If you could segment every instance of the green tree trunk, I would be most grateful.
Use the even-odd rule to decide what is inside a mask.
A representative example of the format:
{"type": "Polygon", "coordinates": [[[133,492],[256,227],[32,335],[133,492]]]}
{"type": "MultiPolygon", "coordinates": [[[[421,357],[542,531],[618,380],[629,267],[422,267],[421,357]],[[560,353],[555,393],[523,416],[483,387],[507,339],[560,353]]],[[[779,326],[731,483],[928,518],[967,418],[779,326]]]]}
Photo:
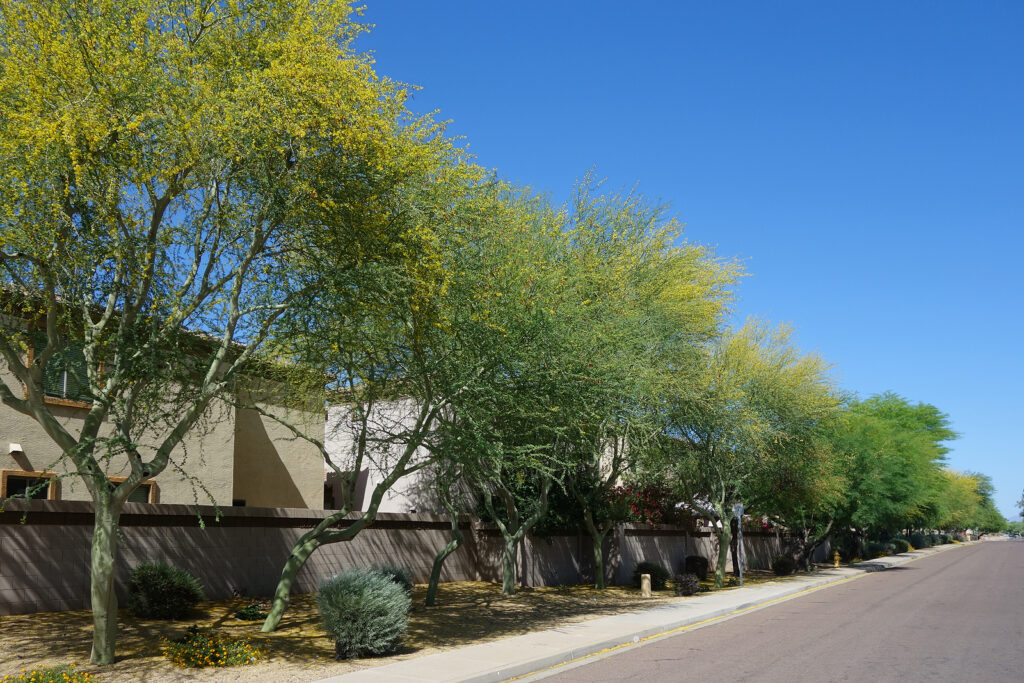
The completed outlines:
{"type": "Polygon", "coordinates": [[[731,516],[723,507],[717,510],[721,525],[715,527],[719,544],[718,551],[718,557],[716,566],[714,588],[719,589],[723,587],[727,561],[730,549],[732,536],[731,529],[731,516]]]}
{"type": "Polygon", "coordinates": [[[515,558],[518,541],[514,535],[510,537],[506,537],[503,545],[502,564],[503,575],[502,584],[502,594],[511,596],[515,594],[515,558]]]}
{"type": "Polygon", "coordinates": [[[584,522],[591,539],[594,564],[594,589],[603,590],[606,586],[603,546],[605,538],[612,525],[600,528],[593,522],[593,518],[589,510],[586,510],[584,516],[584,522]]]}
{"type": "Polygon", "coordinates": [[[115,574],[118,545],[117,538],[117,528],[120,512],[120,506],[115,506],[102,496],[97,496],[94,506],[94,530],[91,548],[91,603],[94,629],[90,663],[97,665],[110,665],[114,663],[117,628],[117,598],[115,590],[115,574]]]}
{"type": "Polygon", "coordinates": [[[322,543],[320,537],[320,524],[318,526],[303,536],[293,549],[282,571],[281,577],[276,589],[271,608],[261,630],[265,633],[275,631],[290,601],[291,590],[297,575],[308,558],[322,543]]]}
{"type": "Polygon", "coordinates": [[[485,485],[483,491],[483,502],[503,537],[502,567],[503,579],[503,595],[515,595],[515,554],[519,544],[524,540],[527,534],[547,512],[549,490],[551,485],[551,478],[546,476],[541,487],[541,497],[539,505],[526,520],[520,521],[519,513],[515,500],[506,488],[498,486],[498,492],[502,498],[509,522],[505,523],[496,515],[490,491],[485,485]]]}
{"type": "Polygon", "coordinates": [[[458,527],[459,522],[457,517],[453,516],[451,521],[450,540],[437,554],[434,559],[428,585],[425,601],[425,605],[429,607],[436,605],[436,598],[439,580],[443,565],[447,557],[455,551],[462,544],[464,537],[461,531],[458,527]]]}

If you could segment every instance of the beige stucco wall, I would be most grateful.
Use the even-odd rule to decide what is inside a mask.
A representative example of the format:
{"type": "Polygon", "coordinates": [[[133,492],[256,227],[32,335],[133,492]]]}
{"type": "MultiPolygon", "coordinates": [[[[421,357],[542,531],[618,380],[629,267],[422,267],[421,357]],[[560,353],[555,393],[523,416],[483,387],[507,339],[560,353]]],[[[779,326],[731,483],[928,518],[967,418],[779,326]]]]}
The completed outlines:
{"type": "MultiPolygon", "coordinates": [[[[172,456],[173,463],[195,480],[195,484],[172,466],[154,478],[158,489],[157,502],[169,504],[213,504],[229,507],[234,499],[243,498],[250,506],[323,508],[323,460],[316,448],[306,442],[294,440],[284,427],[252,411],[238,411],[231,405],[217,400],[198,424],[188,433],[172,456]]],[[[56,471],[61,476],[59,500],[89,500],[90,496],[84,484],[60,457],[60,450],[35,420],[0,403],[0,470],[56,471]],[[22,448],[22,454],[10,455],[8,443],[19,443],[22,448]]],[[[79,433],[87,408],[51,404],[50,409],[72,435],[79,433]]],[[[289,414],[293,422],[301,424],[320,439],[323,432],[323,414],[321,409],[289,414]]],[[[108,476],[126,476],[129,472],[128,460],[118,455],[107,464],[108,476]]],[[[24,391],[12,374],[4,368],[0,376],[17,395],[24,391]]],[[[141,439],[144,457],[159,440],[160,434],[151,434],[141,439]]]]}
{"type": "MultiPolygon", "coordinates": [[[[213,405],[204,418],[185,438],[172,455],[172,460],[191,476],[200,480],[210,495],[202,491],[198,492],[199,502],[223,505],[230,505],[233,482],[233,407],[218,401],[213,405]]],[[[63,500],[89,500],[90,496],[83,482],[74,474],[69,462],[60,460],[61,451],[35,420],[0,403],[0,469],[57,472],[61,476],[59,498],[63,500]],[[10,455],[9,443],[19,443],[23,454],[10,455]]],[[[158,489],[158,501],[165,503],[193,503],[197,497],[192,484],[171,466],[154,478],[158,489]]],[[[87,408],[50,404],[51,411],[74,437],[78,435],[87,408]]],[[[125,456],[116,456],[105,465],[108,476],[126,476],[131,471],[125,456]]],[[[0,375],[16,395],[24,391],[12,374],[4,368],[0,375]]],[[[158,442],[158,433],[142,436],[141,442],[144,455],[158,442]]],[[[101,428],[101,434],[110,432],[101,428]]]]}
{"type": "MultiPolygon", "coordinates": [[[[234,445],[233,500],[244,500],[247,507],[276,507],[322,509],[324,492],[324,457],[318,448],[307,440],[296,438],[292,431],[278,421],[260,414],[257,410],[240,408],[236,413],[234,428],[234,445]]],[[[324,433],[323,409],[310,405],[304,410],[287,410],[268,402],[256,402],[261,408],[283,419],[304,433],[322,442],[324,433]]],[[[251,392],[238,392],[243,403],[253,403],[254,399],[251,392]]]]}

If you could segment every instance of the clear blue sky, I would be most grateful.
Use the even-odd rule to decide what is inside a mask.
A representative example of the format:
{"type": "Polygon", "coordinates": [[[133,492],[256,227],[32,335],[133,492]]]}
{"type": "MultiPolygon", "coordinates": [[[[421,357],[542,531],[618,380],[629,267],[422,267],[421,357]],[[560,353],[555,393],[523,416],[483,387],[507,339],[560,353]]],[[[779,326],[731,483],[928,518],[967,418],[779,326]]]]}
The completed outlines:
{"type": "Polygon", "coordinates": [[[438,2],[367,0],[364,20],[376,26],[357,46],[375,53],[378,73],[421,87],[412,104],[419,111],[439,110],[482,164],[558,199],[591,167],[613,187],[632,187],[672,205],[688,240],[715,246],[719,255],[741,258],[752,275],[741,284],[738,313],[793,323],[803,348],[818,351],[836,365],[840,385],[863,396],[889,390],[945,410],[962,438],[953,443],[949,466],[990,474],[997,489],[997,506],[1013,520],[1024,483],[1020,443],[1024,417],[1021,359],[1024,185],[1024,4],[944,2],[855,3],[779,2],[438,2]]]}

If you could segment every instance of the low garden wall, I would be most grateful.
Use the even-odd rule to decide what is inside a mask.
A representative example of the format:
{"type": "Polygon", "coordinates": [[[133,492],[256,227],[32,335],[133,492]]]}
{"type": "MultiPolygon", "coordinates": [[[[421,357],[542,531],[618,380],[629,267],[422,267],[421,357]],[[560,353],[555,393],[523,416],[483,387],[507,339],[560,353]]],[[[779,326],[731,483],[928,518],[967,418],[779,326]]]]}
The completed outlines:
{"type": "MultiPolygon", "coordinates": [[[[218,522],[215,508],[201,505],[198,510],[191,506],[126,504],[121,520],[122,539],[117,564],[118,593],[123,605],[124,585],[132,568],[142,562],[162,560],[186,569],[201,579],[211,600],[235,595],[264,596],[272,593],[290,549],[298,538],[328,515],[330,511],[266,508],[223,508],[218,522]]],[[[88,608],[90,543],[93,522],[91,502],[70,501],[17,501],[0,513],[0,615],[88,608]]],[[[408,566],[417,582],[427,581],[435,553],[447,543],[450,525],[445,518],[436,515],[381,513],[375,522],[351,541],[324,546],[315,552],[298,576],[295,592],[312,592],[321,578],[345,568],[390,563],[408,566]]],[[[665,526],[622,525],[606,539],[606,575],[612,583],[627,583],[638,560],[657,560],[676,572],[686,555],[699,554],[712,559],[718,546],[711,531],[665,526]]],[[[570,584],[594,580],[590,538],[573,532],[544,538],[528,537],[517,558],[519,582],[528,586],[570,584]]],[[[500,581],[500,533],[487,525],[465,524],[466,544],[447,559],[441,581],[475,580],[500,581]]],[[[775,533],[744,531],[744,566],[764,569],[781,547],[781,538],[775,533]]],[[[356,518],[355,513],[340,524],[346,525],[356,518]]]]}

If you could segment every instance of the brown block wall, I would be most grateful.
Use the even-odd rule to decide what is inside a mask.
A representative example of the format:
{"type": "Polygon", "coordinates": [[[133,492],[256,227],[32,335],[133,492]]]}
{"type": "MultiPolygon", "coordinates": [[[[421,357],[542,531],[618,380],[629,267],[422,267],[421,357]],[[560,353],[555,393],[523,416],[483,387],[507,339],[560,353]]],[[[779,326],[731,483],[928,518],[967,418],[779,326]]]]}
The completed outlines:
{"type": "MultiPolygon", "coordinates": [[[[118,594],[124,605],[125,583],[133,567],[145,561],[162,560],[189,570],[203,581],[208,599],[228,598],[235,591],[251,596],[271,595],[294,542],[329,513],[306,509],[223,508],[218,522],[213,507],[199,507],[206,526],[201,529],[195,509],[190,506],[127,504],[121,519],[123,537],[117,562],[118,594]]],[[[0,516],[0,615],[88,608],[90,540],[92,533],[92,503],[75,501],[13,501],[0,516]]],[[[295,590],[300,593],[315,591],[319,580],[342,569],[388,563],[408,566],[417,582],[427,582],[435,553],[448,542],[449,521],[436,515],[381,513],[374,524],[349,542],[327,545],[317,550],[300,573],[295,590]]],[[[688,553],[713,557],[714,539],[671,527],[650,528],[628,525],[607,537],[606,574],[613,582],[628,583],[636,561],[658,558],[674,571],[688,553]]],[[[594,579],[589,537],[578,533],[526,539],[517,559],[518,579],[525,586],[573,584],[594,579]]],[[[500,536],[494,528],[465,525],[466,544],[446,560],[441,581],[475,580],[500,581],[500,536]]],[[[777,550],[778,537],[744,535],[747,566],[764,567],[777,550]]]]}

